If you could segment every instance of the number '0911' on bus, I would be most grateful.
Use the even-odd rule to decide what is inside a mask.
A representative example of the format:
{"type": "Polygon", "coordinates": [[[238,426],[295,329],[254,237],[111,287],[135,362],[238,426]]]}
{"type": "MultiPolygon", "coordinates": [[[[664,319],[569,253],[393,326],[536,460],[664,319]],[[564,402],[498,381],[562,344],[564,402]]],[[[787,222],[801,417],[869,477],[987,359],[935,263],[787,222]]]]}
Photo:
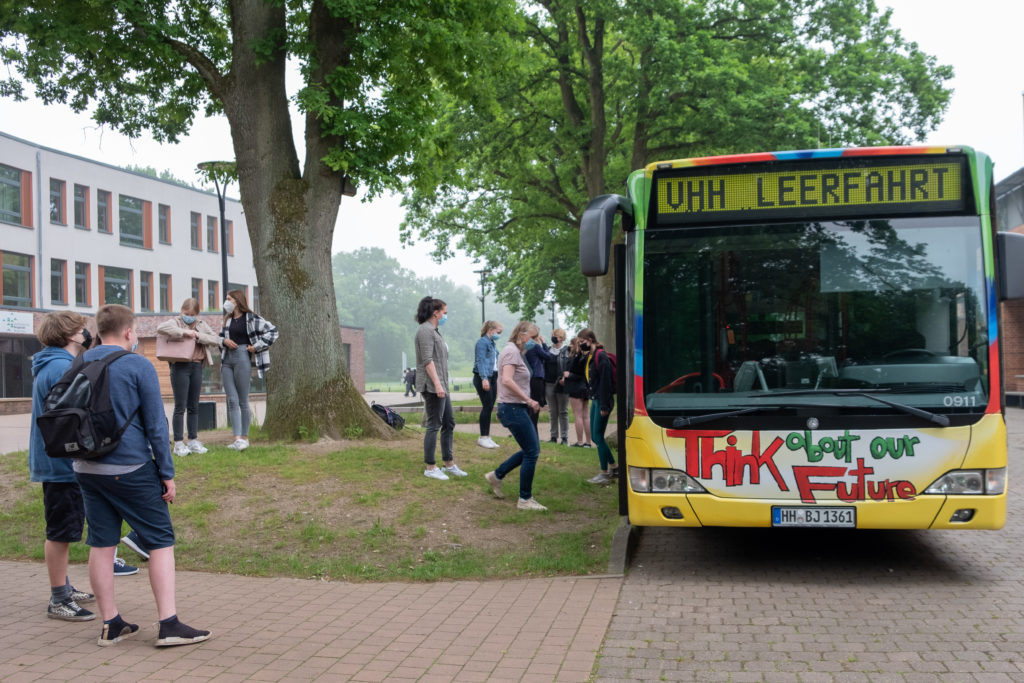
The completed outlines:
{"type": "Polygon", "coordinates": [[[1006,434],[1000,360],[998,301],[1024,297],[1024,236],[996,230],[990,159],[972,148],[891,147],[752,154],[654,163],[628,176],[628,196],[607,195],[594,199],[583,212],[580,235],[581,269],[589,277],[607,273],[616,215],[622,214],[623,244],[616,247],[616,316],[619,365],[619,452],[627,474],[620,484],[620,507],[634,525],[877,528],[1001,528],[1006,516],[1006,434]]]}

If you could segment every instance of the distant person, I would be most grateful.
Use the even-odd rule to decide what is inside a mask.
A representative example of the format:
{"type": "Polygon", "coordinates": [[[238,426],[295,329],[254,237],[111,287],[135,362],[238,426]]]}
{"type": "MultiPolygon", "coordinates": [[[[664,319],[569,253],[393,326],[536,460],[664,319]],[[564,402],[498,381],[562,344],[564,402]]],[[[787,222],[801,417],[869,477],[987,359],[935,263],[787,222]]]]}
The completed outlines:
{"type": "Polygon", "coordinates": [[[570,354],[570,350],[566,340],[566,332],[560,328],[552,331],[550,352],[552,357],[544,363],[544,374],[547,406],[549,410],[550,438],[550,443],[558,443],[560,435],[562,445],[568,445],[568,412],[569,396],[565,389],[564,373],[568,369],[570,354]]]}
{"type": "Polygon", "coordinates": [[[203,321],[198,318],[201,309],[195,298],[188,298],[182,302],[180,315],[161,323],[157,328],[157,334],[175,340],[191,338],[196,340],[195,348],[191,359],[186,361],[168,361],[170,381],[174,398],[174,408],[172,416],[172,427],[174,444],[173,453],[178,456],[186,456],[193,453],[202,454],[208,452],[198,438],[199,404],[204,366],[213,366],[212,349],[222,349],[222,339],[203,321]],[[186,424],[188,441],[184,442],[186,424]]]}
{"type": "Polygon", "coordinates": [[[405,384],[405,398],[410,396],[415,397],[416,393],[415,384],[415,374],[412,368],[406,368],[403,376],[403,380],[405,384]]]}
{"type": "Polygon", "coordinates": [[[574,418],[576,441],[572,446],[579,447],[591,448],[590,435],[589,392],[586,380],[586,365],[589,355],[581,350],[580,345],[581,340],[577,337],[571,340],[570,347],[569,365],[564,374],[564,384],[566,392],[569,396],[574,418]]]}
{"type": "MultiPolygon", "coordinates": [[[[174,462],[169,447],[169,436],[158,376],[152,363],[142,356],[130,353],[110,364],[107,372],[114,413],[119,424],[129,422],[116,448],[108,454],[89,460],[75,459],[73,465],[83,496],[88,527],[89,575],[104,623],[98,642],[99,646],[109,646],[135,634],[139,627],[122,619],[116,605],[111,567],[123,520],[139,532],[146,542],[150,556],[149,572],[159,620],[158,647],[190,644],[208,639],[211,632],[192,628],[179,621],[175,603],[175,582],[174,533],[167,505],[175,500],[174,462]]],[[[121,349],[135,352],[138,342],[135,315],[126,307],[115,304],[101,307],[95,318],[101,345],[84,353],[85,361],[96,360],[121,349]]]]}
{"type": "Polygon", "coordinates": [[[238,289],[228,291],[223,305],[224,317],[220,334],[224,348],[221,367],[222,382],[225,393],[228,418],[234,434],[234,442],[227,447],[240,452],[249,446],[248,435],[251,419],[249,400],[252,365],[257,368],[258,376],[262,378],[270,368],[269,349],[278,336],[277,328],[248,308],[245,293],[238,289]]]}
{"type": "Polygon", "coordinates": [[[496,343],[504,328],[498,321],[486,321],[483,325],[480,336],[475,344],[474,351],[473,383],[481,402],[481,410],[478,421],[479,431],[478,445],[485,448],[497,448],[500,446],[489,436],[493,409],[497,393],[497,369],[498,351],[496,343]]]}
{"type": "MultiPolygon", "coordinates": [[[[526,342],[524,357],[531,374],[530,381],[530,396],[542,407],[546,405],[545,363],[554,359],[538,329],[535,328],[534,336],[526,342]]],[[[539,411],[530,415],[532,422],[537,429],[539,416],[539,411]]]]}
{"type": "Polygon", "coordinates": [[[454,461],[453,448],[454,416],[449,392],[448,347],[438,329],[447,321],[447,307],[444,301],[427,296],[420,300],[415,318],[419,325],[415,337],[416,362],[416,388],[420,391],[424,406],[425,427],[424,442],[425,477],[447,481],[450,476],[468,476],[454,461]],[[443,468],[437,468],[435,457],[438,430],[440,434],[443,468]]]}
{"type": "Polygon", "coordinates": [[[540,404],[530,396],[530,372],[524,356],[526,344],[540,332],[532,322],[522,321],[516,325],[507,343],[499,354],[498,405],[497,413],[501,424],[509,430],[521,449],[492,471],[484,475],[496,498],[504,498],[501,481],[513,470],[520,467],[520,488],[517,509],[521,510],[544,511],[548,509],[533,498],[532,485],[540,448],[536,426],[529,414],[540,411],[540,404]]]}
{"type": "Polygon", "coordinates": [[[615,389],[611,360],[591,329],[587,328],[579,332],[581,351],[588,354],[586,369],[587,384],[590,392],[591,406],[590,415],[591,437],[597,447],[601,471],[588,482],[596,484],[606,484],[619,475],[610,447],[605,439],[605,432],[614,404],[615,389]]]}

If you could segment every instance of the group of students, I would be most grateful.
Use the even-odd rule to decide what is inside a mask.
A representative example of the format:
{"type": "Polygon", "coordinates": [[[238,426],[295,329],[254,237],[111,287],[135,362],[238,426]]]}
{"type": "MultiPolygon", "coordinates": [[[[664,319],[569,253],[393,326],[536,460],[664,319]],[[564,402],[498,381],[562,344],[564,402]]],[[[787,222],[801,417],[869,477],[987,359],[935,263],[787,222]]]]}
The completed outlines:
{"type": "MultiPolygon", "coordinates": [[[[95,601],[104,621],[98,644],[106,647],[138,632],[140,626],[123,620],[116,606],[113,578],[125,564],[115,555],[119,540],[149,561],[149,574],[159,619],[158,647],[196,643],[210,638],[210,631],[191,628],[178,620],[175,599],[174,531],[167,506],[176,498],[175,470],[158,375],[152,363],[136,352],[139,342],[135,314],[125,306],[113,304],[100,307],[95,319],[98,340],[95,345],[85,317],[69,310],[47,314],[36,333],[44,348],[33,356],[33,394],[29,457],[30,480],[42,484],[46,533],[44,555],[51,591],[46,616],[67,621],[90,621],[97,616],[80,604],[95,601]],[[86,363],[122,350],[130,352],[112,362],[106,372],[116,423],[125,427],[114,450],[93,459],[54,458],[46,454],[43,436],[36,420],[44,411],[46,397],[79,355],[86,363]],[[81,541],[86,520],[88,524],[89,580],[94,594],[74,588],[67,576],[70,543],[81,541]],[[120,532],[125,521],[131,529],[123,539],[120,532]]],[[[261,376],[269,369],[268,347],[278,338],[276,328],[249,309],[243,292],[231,289],[224,303],[224,319],[219,337],[198,316],[198,303],[192,298],[182,303],[181,315],[160,325],[157,333],[172,339],[196,338],[195,353],[190,360],[169,363],[175,406],[173,416],[174,453],[179,456],[207,451],[198,438],[198,402],[204,364],[212,364],[211,348],[221,348],[222,376],[235,440],[231,447],[240,451],[246,447],[250,413],[248,402],[250,367],[254,364],[261,376]]]]}
{"type": "MultiPolygon", "coordinates": [[[[490,435],[491,415],[496,402],[498,420],[514,437],[520,450],[484,476],[496,497],[503,498],[502,480],[517,467],[520,471],[519,510],[547,510],[533,497],[532,484],[541,445],[536,418],[545,402],[551,410],[551,442],[568,443],[567,395],[573,402],[578,446],[589,446],[591,438],[597,446],[601,470],[590,482],[597,484],[609,482],[617,476],[617,468],[604,434],[614,403],[614,365],[591,329],[583,329],[567,347],[565,331],[557,329],[552,333],[552,347],[546,344],[536,323],[521,320],[512,331],[509,340],[499,352],[497,342],[504,329],[500,322],[486,321],[474,349],[473,382],[481,402],[478,445],[485,448],[499,448],[490,435]],[[590,415],[586,415],[586,404],[592,400],[590,415]]],[[[445,481],[452,476],[468,476],[454,461],[452,446],[455,422],[449,392],[448,349],[439,329],[447,320],[447,303],[427,296],[420,301],[415,318],[420,325],[416,332],[417,386],[424,400],[425,423],[424,446],[425,476],[445,481]],[[438,468],[435,455],[439,433],[443,465],[438,468]]]]}

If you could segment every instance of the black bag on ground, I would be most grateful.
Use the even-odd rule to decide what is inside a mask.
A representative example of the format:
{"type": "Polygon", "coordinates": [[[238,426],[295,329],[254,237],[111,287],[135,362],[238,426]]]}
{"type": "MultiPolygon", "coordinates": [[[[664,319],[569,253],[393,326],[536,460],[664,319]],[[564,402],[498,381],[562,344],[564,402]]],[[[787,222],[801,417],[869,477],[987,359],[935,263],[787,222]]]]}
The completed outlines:
{"type": "Polygon", "coordinates": [[[110,397],[108,368],[114,361],[131,352],[121,349],[96,360],[84,361],[81,355],[77,356],[71,366],[49,391],[44,401],[42,414],[37,417],[36,422],[40,430],[47,455],[56,458],[69,458],[92,459],[105,455],[116,448],[124,431],[137,413],[138,408],[123,425],[118,426],[110,397]]]}
{"type": "Polygon", "coordinates": [[[405,422],[404,418],[395,411],[386,406],[372,402],[371,407],[374,412],[390,426],[397,430],[403,429],[405,422]]]}

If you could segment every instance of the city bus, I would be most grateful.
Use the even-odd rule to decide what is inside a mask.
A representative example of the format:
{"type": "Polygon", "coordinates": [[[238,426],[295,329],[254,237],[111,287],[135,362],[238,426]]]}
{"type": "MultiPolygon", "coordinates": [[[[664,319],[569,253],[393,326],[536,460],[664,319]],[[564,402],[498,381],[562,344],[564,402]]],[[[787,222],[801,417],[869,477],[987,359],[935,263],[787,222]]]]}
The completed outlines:
{"type": "Polygon", "coordinates": [[[621,512],[636,526],[680,526],[998,529],[1006,523],[1007,451],[998,301],[1024,296],[1024,235],[996,231],[991,159],[969,147],[906,146],[744,154],[653,163],[628,175],[625,196],[607,194],[589,202],[580,220],[580,261],[584,276],[605,275],[614,256],[621,512]]]}

